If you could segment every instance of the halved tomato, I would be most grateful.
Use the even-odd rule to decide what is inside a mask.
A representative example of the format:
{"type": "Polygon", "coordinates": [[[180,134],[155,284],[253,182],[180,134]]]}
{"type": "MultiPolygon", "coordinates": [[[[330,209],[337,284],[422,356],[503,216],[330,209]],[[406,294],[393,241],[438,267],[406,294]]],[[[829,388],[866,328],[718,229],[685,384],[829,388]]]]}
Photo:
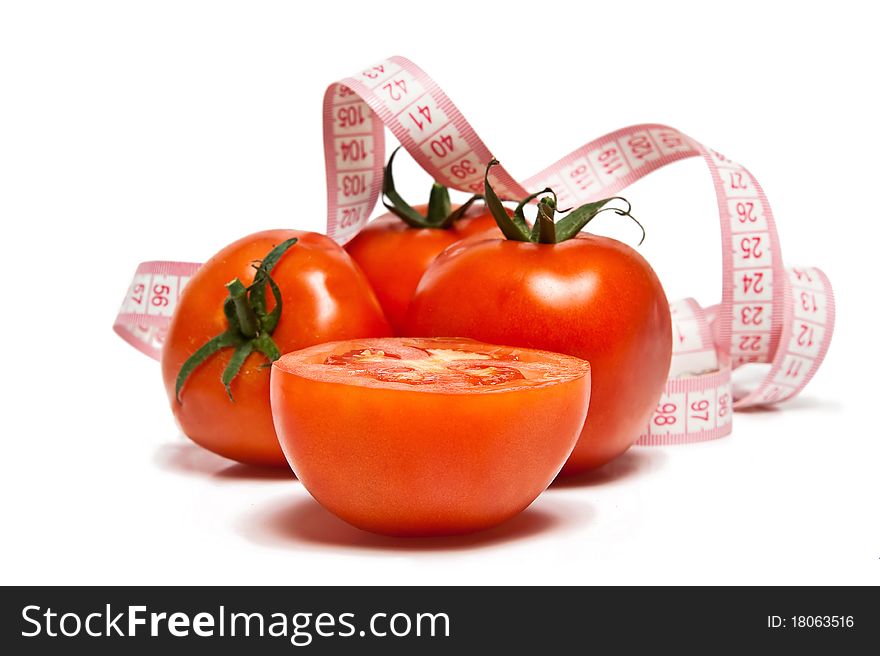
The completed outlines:
{"type": "Polygon", "coordinates": [[[526,508],[553,480],[573,448],[587,413],[590,385],[590,364],[577,358],[544,351],[489,345],[466,339],[380,338],[328,343],[289,353],[273,363],[270,390],[275,427],[284,453],[300,481],[323,506],[347,522],[365,530],[392,535],[436,535],[472,532],[498,524],[526,508]]]}

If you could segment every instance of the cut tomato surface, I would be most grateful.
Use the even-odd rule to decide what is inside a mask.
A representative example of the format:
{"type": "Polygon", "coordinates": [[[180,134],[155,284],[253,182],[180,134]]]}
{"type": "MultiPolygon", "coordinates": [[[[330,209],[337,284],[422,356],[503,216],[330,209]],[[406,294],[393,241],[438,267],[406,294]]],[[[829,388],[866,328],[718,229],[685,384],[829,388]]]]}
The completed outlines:
{"type": "Polygon", "coordinates": [[[588,367],[584,361],[548,352],[508,347],[492,346],[465,339],[402,339],[374,339],[319,345],[282,357],[277,366],[281,370],[318,381],[405,390],[416,387],[422,392],[447,393],[471,393],[490,391],[504,391],[549,385],[582,376],[588,367]]]}
{"type": "Polygon", "coordinates": [[[577,358],[539,350],[489,345],[465,339],[377,338],[323,344],[283,355],[273,366],[271,381],[272,410],[282,449],[301,482],[322,505],[351,524],[370,531],[396,535],[438,535],[470,532],[493,526],[526,508],[554,478],[573,448],[587,413],[590,385],[590,364],[577,358]]]}

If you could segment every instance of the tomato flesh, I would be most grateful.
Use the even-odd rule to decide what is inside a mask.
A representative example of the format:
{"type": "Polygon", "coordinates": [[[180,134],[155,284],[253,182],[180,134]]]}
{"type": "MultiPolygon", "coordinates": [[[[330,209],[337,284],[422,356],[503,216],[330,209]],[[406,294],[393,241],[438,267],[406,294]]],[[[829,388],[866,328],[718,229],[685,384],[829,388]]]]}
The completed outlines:
{"type": "Polygon", "coordinates": [[[480,354],[476,359],[473,353],[455,350],[421,349],[416,357],[405,357],[397,353],[368,348],[348,352],[342,355],[329,355],[323,364],[338,366],[347,374],[359,374],[387,382],[395,382],[412,385],[443,384],[452,386],[497,385],[513,380],[526,380],[522,372],[516,365],[520,363],[515,356],[503,357],[499,355],[480,354]]]}
{"type": "Polygon", "coordinates": [[[273,365],[271,380],[272,411],[281,446],[293,470],[310,493],[332,513],[365,530],[394,535],[437,535],[472,532],[498,524],[526,508],[554,478],[573,448],[587,413],[590,385],[590,364],[577,358],[544,351],[484,344],[466,339],[399,338],[395,339],[366,339],[323,344],[284,355],[273,365]]]}

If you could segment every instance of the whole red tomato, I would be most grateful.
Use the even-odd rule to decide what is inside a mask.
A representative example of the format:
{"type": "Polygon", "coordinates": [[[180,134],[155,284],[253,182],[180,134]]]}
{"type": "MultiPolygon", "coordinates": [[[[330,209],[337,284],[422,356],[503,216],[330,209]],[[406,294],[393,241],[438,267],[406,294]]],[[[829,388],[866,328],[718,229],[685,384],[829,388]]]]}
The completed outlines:
{"type": "Polygon", "coordinates": [[[451,206],[447,188],[437,184],[433,186],[429,204],[411,207],[396,193],[391,169],[396,151],[391,156],[385,170],[383,192],[390,212],[369,223],[345,248],[360,267],[370,282],[389,321],[396,332],[401,329],[409,303],[423,273],[435,258],[448,246],[470,236],[497,229],[494,218],[486,206],[475,197],[463,206],[451,206]]]}
{"type": "Polygon", "coordinates": [[[170,325],[162,355],[162,374],[172,409],[184,433],[200,445],[223,456],[249,464],[285,466],[285,460],[275,434],[269,403],[269,364],[285,352],[332,340],[391,334],[371,287],[343,249],[327,237],[316,233],[288,230],[271,230],[250,235],[225,247],[198,269],[182,293],[170,325]]]}
{"type": "Polygon", "coordinates": [[[561,473],[570,475],[599,467],[627,450],[647,423],[664,387],[670,364],[672,344],[670,313],[665,293],[653,269],[635,250],[615,240],[579,232],[610,199],[579,208],[554,224],[555,199],[543,198],[539,204],[539,215],[533,229],[527,225],[520,205],[512,220],[506,216],[489,184],[487,169],[486,198],[508,239],[477,240],[452,247],[437,259],[424,274],[409,309],[406,331],[411,335],[470,337],[481,341],[560,352],[588,360],[592,368],[592,393],[589,414],[579,441],[561,473]]]}
{"type": "Polygon", "coordinates": [[[469,532],[487,528],[511,517],[529,505],[552,481],[578,439],[590,399],[590,367],[585,361],[556,353],[491,345],[460,339],[395,338],[354,340],[318,345],[282,356],[272,367],[271,402],[279,438],[293,470],[308,491],[327,509],[361,529],[392,535],[437,535],[469,532]]]}

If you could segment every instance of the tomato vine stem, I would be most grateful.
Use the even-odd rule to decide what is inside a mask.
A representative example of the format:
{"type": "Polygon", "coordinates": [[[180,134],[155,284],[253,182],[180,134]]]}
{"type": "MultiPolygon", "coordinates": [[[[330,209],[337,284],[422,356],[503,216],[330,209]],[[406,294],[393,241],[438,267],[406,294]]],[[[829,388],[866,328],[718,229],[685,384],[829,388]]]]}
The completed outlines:
{"type": "Polygon", "coordinates": [[[621,216],[627,216],[637,224],[642,232],[641,244],[645,237],[644,227],[631,213],[631,204],[624,198],[616,196],[585,204],[572,210],[560,210],[568,214],[557,221],[554,218],[556,212],[560,212],[557,207],[557,197],[553,189],[548,187],[541,191],[531,194],[519,202],[512,216],[508,214],[489,181],[489,174],[492,167],[500,164],[494,157],[488,164],[484,177],[485,201],[499,228],[508,240],[547,244],[557,244],[573,238],[591,221],[599,214],[605,211],[612,211],[621,216]],[[525,206],[546,194],[550,194],[538,200],[538,213],[534,225],[530,228],[524,214],[525,206]],[[604,206],[615,200],[626,203],[626,209],[604,206]]]}
{"type": "Polygon", "coordinates": [[[262,261],[255,261],[252,265],[256,272],[252,284],[246,287],[238,277],[226,284],[228,295],[224,302],[223,309],[227,322],[227,329],[214,337],[197,349],[182,365],[176,378],[175,393],[177,401],[182,403],[181,393],[187,379],[202,364],[219,351],[233,347],[233,353],[221,376],[221,381],[231,401],[235,401],[230,386],[249,355],[256,351],[266,357],[270,363],[279,358],[281,353],[271,336],[277,326],[283,307],[281,290],[271,276],[271,271],[284,254],[297,242],[297,238],[291,238],[275,246],[262,261]],[[266,288],[271,291],[275,303],[271,312],[266,309],[266,288]]]}
{"type": "Polygon", "coordinates": [[[448,189],[437,182],[433,183],[429,198],[426,215],[423,215],[405,201],[396,189],[392,170],[394,158],[401,147],[399,145],[391,154],[383,172],[383,203],[389,211],[413,228],[447,229],[464,216],[473,203],[483,198],[480,194],[475,194],[459,207],[453,210],[448,189]]]}
{"type": "Polygon", "coordinates": [[[253,308],[248,300],[247,289],[240,279],[236,278],[225,285],[233,302],[241,333],[246,337],[255,337],[259,331],[259,321],[253,308]]]}

